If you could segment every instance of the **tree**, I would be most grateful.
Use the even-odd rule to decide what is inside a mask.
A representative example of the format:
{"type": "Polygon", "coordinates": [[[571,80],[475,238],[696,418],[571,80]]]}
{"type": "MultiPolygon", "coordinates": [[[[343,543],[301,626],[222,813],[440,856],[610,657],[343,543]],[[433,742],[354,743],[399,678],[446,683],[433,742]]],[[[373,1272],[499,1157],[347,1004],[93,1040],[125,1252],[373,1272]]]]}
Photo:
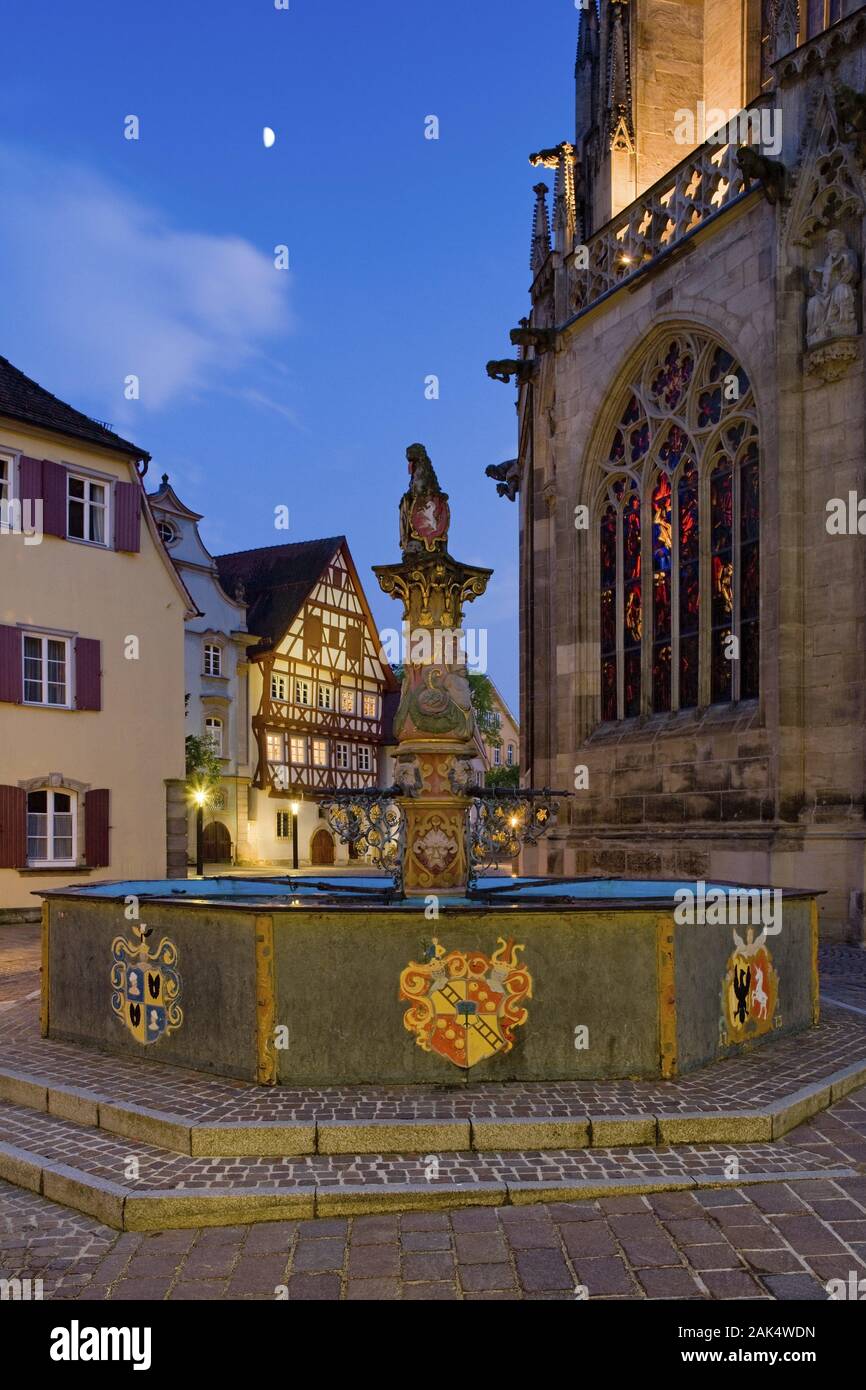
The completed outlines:
{"type": "Polygon", "coordinates": [[[191,791],[203,791],[210,795],[218,786],[221,775],[221,765],[212,739],[208,736],[188,735],[185,739],[187,788],[191,791]]]}
{"type": "Polygon", "coordinates": [[[502,740],[497,723],[492,718],[496,713],[494,688],[488,676],[477,672],[468,672],[468,678],[473,708],[478,725],[486,742],[494,747],[501,746],[502,740]]]}
{"type": "Polygon", "coordinates": [[[519,767],[515,765],[508,766],[505,765],[488,769],[485,778],[485,785],[489,788],[519,788],[519,767]]]}

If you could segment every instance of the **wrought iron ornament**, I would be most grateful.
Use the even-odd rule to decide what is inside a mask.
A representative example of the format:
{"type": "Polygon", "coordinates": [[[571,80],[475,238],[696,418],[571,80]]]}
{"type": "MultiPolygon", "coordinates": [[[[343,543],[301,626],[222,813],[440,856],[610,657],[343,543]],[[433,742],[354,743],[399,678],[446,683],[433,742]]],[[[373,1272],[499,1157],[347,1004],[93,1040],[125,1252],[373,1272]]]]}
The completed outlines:
{"type": "Polygon", "coordinates": [[[326,797],[320,801],[320,810],[330,829],[344,844],[355,846],[359,859],[368,856],[376,867],[392,874],[397,891],[403,893],[403,865],[405,845],[405,818],[396,797],[406,795],[403,788],[396,786],[386,790],[355,790],[326,797]]]}
{"type": "Polygon", "coordinates": [[[503,858],[516,858],[525,844],[534,845],[556,821],[560,803],[556,798],[568,793],[553,792],[546,788],[540,791],[531,790],[495,789],[477,790],[467,817],[467,855],[469,866],[468,890],[475,889],[479,876],[498,867],[503,858]]]}

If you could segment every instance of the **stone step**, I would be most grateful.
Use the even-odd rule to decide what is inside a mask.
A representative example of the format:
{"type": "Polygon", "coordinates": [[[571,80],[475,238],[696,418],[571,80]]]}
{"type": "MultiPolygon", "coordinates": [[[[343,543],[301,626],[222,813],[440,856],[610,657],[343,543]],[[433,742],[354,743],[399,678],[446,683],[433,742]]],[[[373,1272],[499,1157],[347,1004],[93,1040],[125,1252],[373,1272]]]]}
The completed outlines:
{"type": "Polygon", "coordinates": [[[622,1080],[606,1082],[468,1084],[453,1086],[262,1087],[160,1064],[145,1056],[113,1057],[78,1045],[40,1038],[34,1006],[24,1003],[0,1019],[0,1099],[193,1157],[220,1156],[278,1157],[289,1155],[606,1148],[624,1145],[770,1142],[866,1082],[866,1019],[845,1008],[829,1008],[819,1028],[667,1082],[622,1080]]]}
{"type": "Polygon", "coordinates": [[[504,1097],[491,1096],[482,1112],[446,1117],[430,1114],[424,1095],[404,1101],[396,1114],[324,1119],[315,1109],[305,1118],[278,1118],[247,1121],[195,1119],[70,1085],[49,1084],[43,1077],[0,1065],[0,1099],[138,1142],[151,1143],[180,1154],[196,1157],[259,1157],[414,1152],[502,1152],[510,1150],[609,1148],[630,1145],[648,1146],[705,1143],[772,1142],[866,1082],[866,1061],[852,1064],[772,1103],[752,1110],[714,1108],[627,1113],[608,1112],[572,1107],[571,1113],[515,1115],[504,1097]]]}
{"type": "Polygon", "coordinates": [[[0,1019],[0,1098],[193,1156],[243,1154],[261,1157],[311,1153],[514,1149],[773,1140],[858,1086],[866,1075],[866,1020],[844,1007],[827,1009],[820,1027],[810,1032],[705,1068],[674,1081],[621,1081],[444,1086],[262,1087],[155,1063],[148,1056],[112,1057],[78,1045],[39,1038],[36,1006],[24,1002],[0,1019]]]}
{"type": "Polygon", "coordinates": [[[850,1177],[856,1171],[801,1143],[743,1144],[735,1151],[715,1146],[645,1147],[487,1153],[446,1151],[421,1154],[321,1154],[282,1157],[193,1157],[140,1141],[132,1144],[99,1128],[5,1102],[0,1104],[0,1178],[83,1212],[116,1229],[154,1230],[384,1212],[590,1199],[605,1196],[708,1188],[814,1177],[850,1177]]]}

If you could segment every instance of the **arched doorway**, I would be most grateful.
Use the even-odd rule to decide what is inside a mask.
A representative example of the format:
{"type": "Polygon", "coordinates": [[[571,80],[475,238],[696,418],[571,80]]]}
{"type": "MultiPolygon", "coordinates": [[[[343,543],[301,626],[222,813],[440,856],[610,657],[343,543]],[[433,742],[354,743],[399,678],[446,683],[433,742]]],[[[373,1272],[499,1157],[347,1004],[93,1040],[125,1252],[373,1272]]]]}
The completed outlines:
{"type": "Polygon", "coordinates": [[[216,863],[231,863],[232,844],[229,830],[222,822],[213,821],[205,826],[203,833],[203,854],[205,862],[216,863]]]}
{"type": "Polygon", "coordinates": [[[311,865],[316,866],[333,866],[335,862],[335,848],[333,839],[328,831],[320,826],[313,835],[311,843],[311,865]]]}

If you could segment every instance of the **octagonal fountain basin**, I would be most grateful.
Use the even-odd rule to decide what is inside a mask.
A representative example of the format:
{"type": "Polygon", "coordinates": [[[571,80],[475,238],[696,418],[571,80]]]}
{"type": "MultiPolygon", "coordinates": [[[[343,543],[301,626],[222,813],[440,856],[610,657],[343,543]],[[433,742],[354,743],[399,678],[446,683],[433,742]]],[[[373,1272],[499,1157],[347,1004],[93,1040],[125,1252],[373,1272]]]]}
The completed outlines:
{"type": "Polygon", "coordinates": [[[764,1044],[817,1023],[817,905],[810,891],[749,889],[732,884],[613,879],[559,880],[484,878],[464,895],[399,898],[389,877],[352,877],[127,881],[43,893],[42,1031],[50,1037],[265,1084],[440,1083],[674,1076],[759,1042],[764,1044]]]}

